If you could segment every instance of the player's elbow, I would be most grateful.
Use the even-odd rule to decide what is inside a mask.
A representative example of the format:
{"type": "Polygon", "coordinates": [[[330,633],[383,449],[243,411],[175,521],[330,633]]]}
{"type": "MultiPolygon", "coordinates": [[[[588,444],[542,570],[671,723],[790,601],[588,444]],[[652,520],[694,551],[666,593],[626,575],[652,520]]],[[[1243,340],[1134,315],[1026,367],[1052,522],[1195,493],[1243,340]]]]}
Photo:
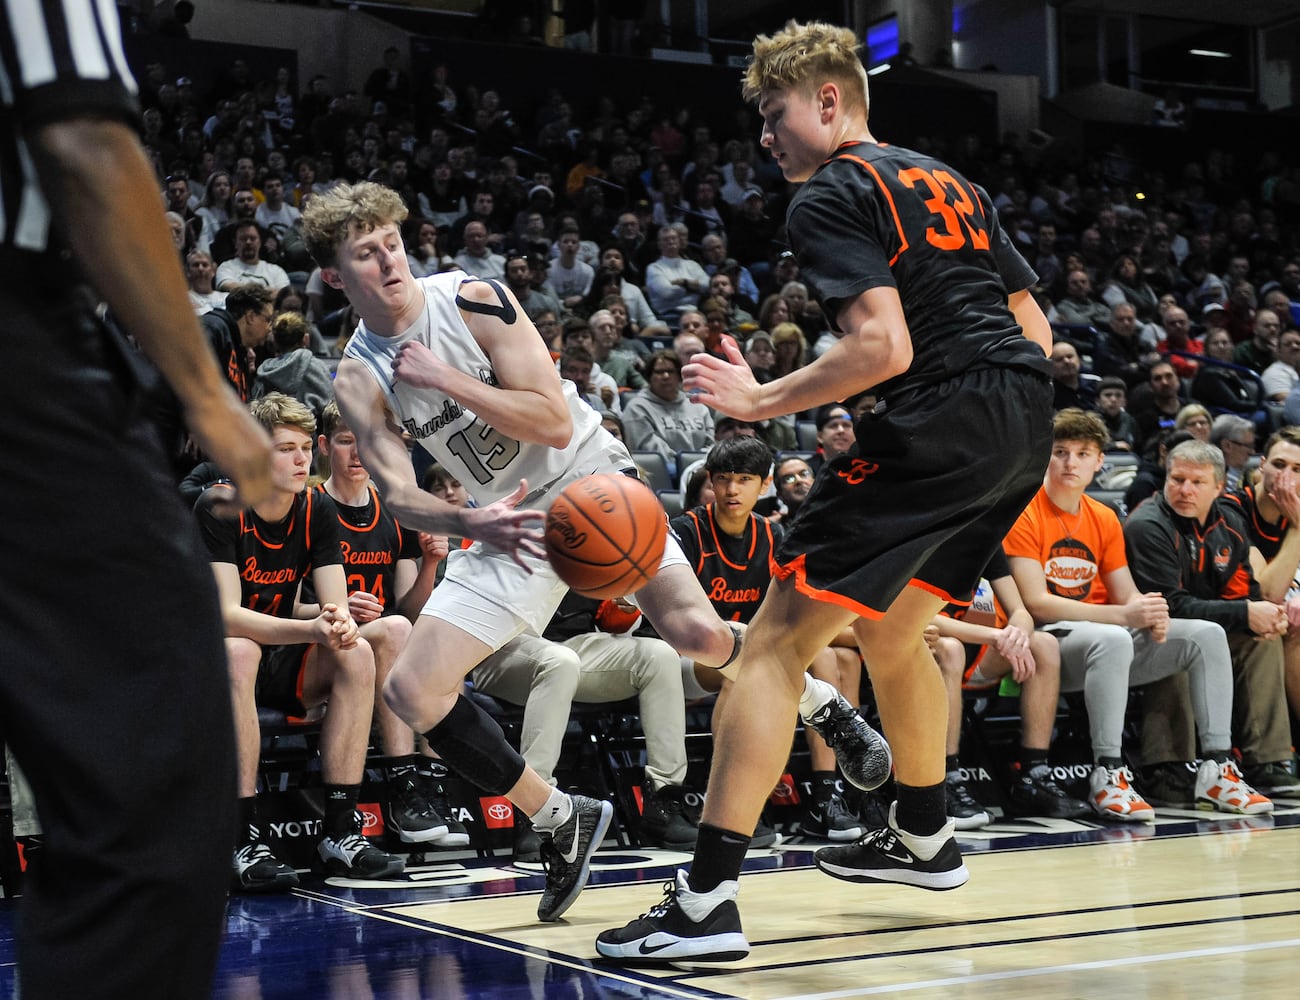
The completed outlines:
{"type": "Polygon", "coordinates": [[[548,421],[543,433],[542,444],[552,448],[563,449],[569,445],[573,435],[573,421],[566,408],[564,412],[555,416],[552,420],[548,421]]]}

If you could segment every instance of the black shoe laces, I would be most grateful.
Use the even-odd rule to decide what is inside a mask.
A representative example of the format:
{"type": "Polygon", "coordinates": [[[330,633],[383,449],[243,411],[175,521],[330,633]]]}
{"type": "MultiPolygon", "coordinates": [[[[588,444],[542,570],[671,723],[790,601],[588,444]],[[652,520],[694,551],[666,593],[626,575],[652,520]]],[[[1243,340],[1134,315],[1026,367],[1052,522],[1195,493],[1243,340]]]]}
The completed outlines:
{"type": "Polygon", "coordinates": [[[674,879],[663,884],[664,898],[647,912],[642,914],[639,919],[656,919],[663,918],[677,902],[677,887],[674,879]]]}

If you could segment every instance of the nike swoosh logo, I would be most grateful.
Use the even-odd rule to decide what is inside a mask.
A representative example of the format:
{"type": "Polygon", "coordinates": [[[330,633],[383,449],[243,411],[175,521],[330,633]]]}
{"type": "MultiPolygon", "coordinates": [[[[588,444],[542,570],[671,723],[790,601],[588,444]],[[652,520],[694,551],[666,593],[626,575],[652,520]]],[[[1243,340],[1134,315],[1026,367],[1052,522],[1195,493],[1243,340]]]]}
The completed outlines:
{"type": "Polygon", "coordinates": [[[900,856],[887,852],[882,852],[883,856],[897,862],[905,864],[913,864],[914,860],[910,855],[906,856],[900,856]]]}
{"type": "Polygon", "coordinates": [[[580,829],[580,820],[579,822],[571,849],[562,853],[562,856],[566,863],[572,864],[576,861],[579,851],[580,829]]]}
{"type": "Polygon", "coordinates": [[[653,936],[640,943],[638,950],[641,954],[646,955],[654,954],[672,946],[676,941],[671,939],[660,943],[656,943],[652,944],[653,936]]]}

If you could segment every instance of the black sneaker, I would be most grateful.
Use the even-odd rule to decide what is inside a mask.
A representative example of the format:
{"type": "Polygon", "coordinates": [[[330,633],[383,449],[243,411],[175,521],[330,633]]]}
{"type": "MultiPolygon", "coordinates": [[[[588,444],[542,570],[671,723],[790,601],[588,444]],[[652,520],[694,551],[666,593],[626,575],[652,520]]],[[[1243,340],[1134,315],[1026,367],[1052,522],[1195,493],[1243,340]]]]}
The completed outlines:
{"type": "Polygon", "coordinates": [[[643,787],[643,804],[639,832],[639,837],[644,846],[681,850],[690,850],[695,846],[698,836],[698,818],[693,822],[684,800],[685,789],[681,786],[668,785],[655,792],[648,784],[643,787]]]}
{"type": "Polygon", "coordinates": [[[892,769],[892,754],[885,738],[870,726],[842,695],[825,682],[812,678],[813,685],[820,685],[835,695],[829,702],[811,716],[803,719],[804,725],[814,730],[834,751],[841,772],[850,783],[865,791],[874,790],[888,779],[892,769]]]}
{"type": "Polygon", "coordinates": [[[234,852],[232,870],[232,893],[268,893],[285,892],[298,886],[300,880],[295,870],[278,859],[266,844],[259,841],[253,841],[243,845],[234,852]]]}
{"type": "Polygon", "coordinates": [[[449,800],[440,774],[435,771],[429,774],[417,773],[417,779],[424,798],[447,827],[447,832],[434,838],[430,842],[433,846],[450,848],[457,847],[467,847],[470,843],[470,836],[465,826],[456,818],[455,811],[449,800]]]}
{"type": "Polygon", "coordinates": [[[966,883],[970,876],[953,837],[954,825],[951,820],[937,834],[923,838],[898,830],[895,820],[896,805],[891,807],[889,825],[882,829],[871,831],[855,845],[820,849],[815,856],[817,867],[833,877],[852,882],[883,882],[904,884],[934,890],[954,889],[966,883]]]}
{"type": "Polygon", "coordinates": [[[992,821],[991,813],[972,796],[959,771],[951,771],[946,774],[945,783],[947,814],[953,821],[957,830],[975,830],[988,825],[992,821]]]}
{"type": "Polygon", "coordinates": [[[612,819],[613,811],[611,802],[572,794],[573,809],[570,818],[553,831],[539,831],[542,863],[546,871],[546,885],[538,905],[538,920],[555,921],[570,907],[585,886],[589,876],[591,857],[599,847],[612,819]]]}
{"type": "Polygon", "coordinates": [[[512,864],[540,865],[542,861],[540,839],[528,818],[516,809],[514,817],[514,825],[512,855],[512,864]]]}
{"type": "Polygon", "coordinates": [[[1196,765],[1183,762],[1164,762],[1144,769],[1141,778],[1144,798],[1151,804],[1174,808],[1191,809],[1195,807],[1196,793],[1196,765]]]}
{"type": "Polygon", "coordinates": [[[1285,762],[1270,762],[1246,767],[1243,776],[1248,784],[1258,792],[1266,796],[1295,797],[1300,795],[1300,781],[1285,762]]]}
{"type": "Polygon", "coordinates": [[[666,883],[664,900],[649,911],[622,927],[604,931],[596,938],[596,950],[601,957],[645,962],[689,960],[711,962],[737,961],[748,956],[750,947],[743,933],[735,900],[739,882],[727,880],[709,893],[694,893],[689,889],[685,873],[678,869],[675,882],[666,883]]]}
{"type": "Polygon", "coordinates": [[[834,793],[823,801],[815,801],[809,805],[806,818],[801,826],[802,831],[809,835],[838,842],[852,841],[861,837],[866,831],[857,815],[853,813],[839,793],[834,793]]]}
{"type": "Polygon", "coordinates": [[[385,820],[388,827],[398,833],[400,839],[406,843],[429,843],[446,836],[448,829],[447,823],[426,798],[420,786],[411,775],[389,779],[389,795],[385,811],[385,820]]]}
{"type": "Polygon", "coordinates": [[[749,847],[757,849],[775,846],[781,842],[782,836],[760,815],[750,842],[749,847]]]}
{"type": "Polygon", "coordinates": [[[1088,803],[1070,796],[1053,779],[1050,768],[1041,764],[1026,773],[1017,769],[1008,796],[1011,805],[1018,815],[1057,818],[1076,818],[1090,815],[1093,809],[1088,803]]]}
{"type": "Polygon", "coordinates": [[[352,831],[338,839],[326,835],[318,842],[317,849],[320,865],[325,874],[357,879],[382,879],[398,875],[404,870],[405,860],[402,856],[385,853],[376,847],[362,835],[358,816],[352,831]]]}

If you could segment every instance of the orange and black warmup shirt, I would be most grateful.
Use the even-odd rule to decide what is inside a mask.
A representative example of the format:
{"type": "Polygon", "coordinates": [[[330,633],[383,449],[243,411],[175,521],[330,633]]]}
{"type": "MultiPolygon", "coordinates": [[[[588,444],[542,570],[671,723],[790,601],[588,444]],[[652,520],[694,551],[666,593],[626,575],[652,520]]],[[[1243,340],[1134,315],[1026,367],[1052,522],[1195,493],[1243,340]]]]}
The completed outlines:
{"type": "Polygon", "coordinates": [[[1259,512],[1256,500],[1256,487],[1247,485],[1224,494],[1223,499],[1238,506],[1246,522],[1251,543],[1259,550],[1267,562],[1275,558],[1281,546],[1283,538],[1290,525],[1286,517],[1281,517],[1279,522],[1271,523],[1263,519],[1259,512]]]}
{"type": "Polygon", "coordinates": [[[222,518],[213,513],[211,504],[227,490],[218,486],[206,491],[196,503],[195,512],[212,561],[234,564],[240,576],[243,606],[255,611],[283,618],[292,617],[299,585],[314,568],[342,563],[337,509],[331,497],[309,490],[297,496],[289,514],[280,523],[265,522],[251,510],[244,510],[238,518],[222,518]]]}
{"type": "Polygon", "coordinates": [[[864,142],[843,144],[798,191],[786,213],[789,238],[800,264],[801,274],[821,301],[826,317],[834,324],[841,306],[871,288],[896,287],[910,332],[915,357],[908,371],[877,388],[882,396],[944,381],[973,369],[1008,366],[1026,367],[1050,376],[1050,364],[1037,345],[1026,339],[1007,305],[1007,295],[1031,287],[1037,276],[1004,233],[987,193],[936,159],[899,147],[864,142]]]}
{"type": "Polygon", "coordinates": [[[382,504],[374,487],[368,487],[368,503],[360,507],[345,505],[327,495],[322,484],[315,490],[332,500],[338,512],[342,560],[347,578],[348,593],[363,592],[371,594],[383,605],[385,614],[396,613],[396,566],[400,559],[419,559],[422,555],[417,532],[404,530],[382,504]]]}
{"type": "Polygon", "coordinates": [[[673,519],[671,525],[691,566],[718,615],[725,620],[748,623],[757,610],[770,583],[774,569],[773,552],[783,537],[782,528],[752,513],[742,537],[736,538],[720,530],[714,518],[712,505],[697,507],[673,519]]]}

